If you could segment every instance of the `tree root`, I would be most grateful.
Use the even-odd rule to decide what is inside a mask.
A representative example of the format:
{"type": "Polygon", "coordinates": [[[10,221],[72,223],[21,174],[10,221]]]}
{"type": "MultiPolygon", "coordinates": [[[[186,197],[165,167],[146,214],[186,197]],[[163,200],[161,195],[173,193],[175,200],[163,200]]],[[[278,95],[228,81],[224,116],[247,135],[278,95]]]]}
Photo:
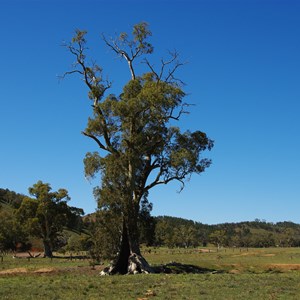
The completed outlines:
{"type": "MultiPolygon", "coordinates": [[[[138,254],[134,253],[129,256],[128,261],[128,270],[127,274],[146,274],[155,273],[154,269],[149,266],[148,262],[140,255],[136,255],[138,254]]],[[[100,273],[101,276],[106,275],[112,275],[120,273],[116,266],[117,265],[112,264],[112,265],[103,269],[100,273]]]]}
{"type": "MultiPolygon", "coordinates": [[[[148,274],[153,273],[176,274],[215,274],[222,273],[225,271],[212,269],[202,268],[198,266],[188,264],[184,264],[173,262],[164,265],[160,265],[152,267],[150,267],[146,260],[141,256],[134,254],[132,254],[129,259],[128,271],[127,274],[148,274]]],[[[112,275],[120,273],[116,270],[115,265],[110,265],[112,266],[106,268],[102,271],[101,271],[100,275],[112,275]]]]}
{"type": "Polygon", "coordinates": [[[134,274],[143,273],[145,274],[154,273],[154,271],[150,266],[146,260],[140,255],[134,253],[129,257],[128,274],[134,274]]]}
{"type": "Polygon", "coordinates": [[[103,269],[100,273],[103,277],[104,275],[127,274],[149,274],[154,273],[175,274],[210,274],[223,273],[223,271],[212,269],[203,268],[198,266],[187,264],[183,264],[175,262],[171,262],[163,265],[159,265],[151,267],[148,263],[143,256],[133,253],[128,257],[127,273],[122,273],[120,269],[118,269],[118,265],[114,262],[111,263],[111,265],[103,269]]]}

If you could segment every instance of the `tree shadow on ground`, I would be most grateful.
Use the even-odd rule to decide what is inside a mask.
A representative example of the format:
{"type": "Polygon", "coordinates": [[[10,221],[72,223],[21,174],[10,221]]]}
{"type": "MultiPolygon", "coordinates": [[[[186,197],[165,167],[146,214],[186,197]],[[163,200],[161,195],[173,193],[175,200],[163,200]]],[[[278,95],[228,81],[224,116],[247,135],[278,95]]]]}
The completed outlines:
{"type": "Polygon", "coordinates": [[[62,256],[58,255],[54,255],[51,257],[57,259],[74,260],[86,260],[91,259],[91,257],[86,255],[64,255],[62,256]]]}
{"type": "Polygon", "coordinates": [[[187,264],[183,264],[175,262],[172,262],[167,264],[163,265],[154,266],[153,268],[155,272],[156,273],[177,274],[210,274],[223,273],[223,271],[219,270],[204,268],[202,268],[198,266],[187,264]]]}

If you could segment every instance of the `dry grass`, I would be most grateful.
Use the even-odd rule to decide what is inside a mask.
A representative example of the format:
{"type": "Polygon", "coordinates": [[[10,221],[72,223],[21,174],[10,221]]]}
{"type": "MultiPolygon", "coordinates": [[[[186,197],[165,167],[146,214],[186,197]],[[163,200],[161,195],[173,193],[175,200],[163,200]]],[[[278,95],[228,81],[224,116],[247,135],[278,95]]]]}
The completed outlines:
{"type": "Polygon", "coordinates": [[[38,298],[43,299],[74,299],[78,300],[85,299],[120,299],[124,300],[131,299],[176,299],[214,299],[299,299],[300,289],[300,249],[296,248],[281,249],[277,248],[269,249],[226,249],[210,251],[199,251],[199,249],[152,249],[151,253],[146,252],[145,255],[150,263],[154,265],[168,264],[174,272],[179,274],[165,274],[101,277],[97,275],[103,266],[92,266],[88,260],[72,260],[60,258],[52,259],[36,258],[29,261],[25,259],[12,259],[11,256],[4,257],[4,261],[0,265],[0,299],[13,300],[26,300],[38,298]],[[195,270],[205,270],[205,272],[195,274],[187,272],[191,265],[196,266],[195,270]],[[211,272],[215,269],[219,272],[211,272]]]}

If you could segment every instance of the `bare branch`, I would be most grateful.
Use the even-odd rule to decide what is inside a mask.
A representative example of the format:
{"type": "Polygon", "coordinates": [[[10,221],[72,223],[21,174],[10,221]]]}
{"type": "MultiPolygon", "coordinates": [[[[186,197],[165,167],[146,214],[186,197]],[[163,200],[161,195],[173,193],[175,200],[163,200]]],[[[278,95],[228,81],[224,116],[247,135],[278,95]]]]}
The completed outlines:
{"type": "Polygon", "coordinates": [[[75,69],[65,73],[62,77],[63,78],[67,75],[71,74],[76,73],[83,75],[83,79],[90,91],[90,97],[94,100],[93,107],[100,117],[104,140],[106,141],[104,145],[97,137],[92,134],[85,132],[83,132],[84,135],[89,137],[96,141],[96,142],[101,149],[111,152],[117,152],[112,146],[108,132],[108,127],[103,113],[98,104],[107,89],[111,88],[111,82],[107,81],[103,84],[102,75],[102,69],[93,60],[90,67],[86,65],[85,58],[86,57],[84,52],[87,48],[85,46],[84,32],[79,32],[78,30],[76,38],[74,38],[70,44],[64,46],[75,56],[76,60],[74,64],[75,69]]]}
{"type": "Polygon", "coordinates": [[[151,173],[151,172],[160,167],[161,166],[157,163],[157,159],[155,159],[151,164],[151,156],[147,156],[147,157],[144,169],[142,175],[141,174],[139,185],[142,190],[143,190],[145,186],[149,176],[151,173]]]}
{"type": "Polygon", "coordinates": [[[103,131],[103,135],[105,142],[107,146],[106,150],[110,151],[111,152],[117,153],[118,151],[114,148],[112,146],[109,135],[108,134],[108,129],[106,121],[103,113],[99,106],[94,106],[94,108],[98,113],[101,118],[101,123],[103,131]]]}
{"type": "Polygon", "coordinates": [[[168,75],[165,80],[166,82],[170,82],[170,80],[177,81],[179,80],[177,79],[173,76],[175,72],[179,67],[184,65],[184,63],[180,63],[178,61],[174,67],[172,67],[174,68],[168,71],[168,75]]]}
{"type": "Polygon", "coordinates": [[[110,152],[108,148],[103,144],[101,142],[98,138],[93,135],[83,131],[82,134],[88,137],[89,137],[95,141],[101,149],[105,150],[109,152],[110,152]]]}
{"type": "Polygon", "coordinates": [[[167,119],[171,119],[176,120],[178,121],[182,115],[183,114],[189,114],[189,111],[187,111],[183,108],[186,107],[192,106],[190,105],[192,104],[185,103],[184,102],[181,106],[181,108],[177,115],[178,116],[173,116],[173,108],[171,111],[169,115],[168,117],[167,115],[167,119]]]}
{"type": "Polygon", "coordinates": [[[168,61],[163,61],[165,60],[161,59],[161,65],[160,78],[162,78],[162,75],[163,77],[165,67],[171,64],[177,59],[179,55],[176,51],[173,53],[169,51],[169,55],[170,54],[172,58],[168,61]]]}
{"type": "Polygon", "coordinates": [[[149,61],[145,58],[143,61],[143,63],[144,63],[149,67],[151,71],[155,76],[158,82],[161,80],[161,75],[160,77],[154,69],[153,65],[151,65],[149,61]]]}
{"type": "Polygon", "coordinates": [[[186,176],[187,175],[177,176],[173,176],[163,180],[158,179],[161,178],[159,177],[163,174],[160,174],[160,176],[157,176],[155,180],[150,184],[147,186],[146,186],[144,190],[147,191],[154,187],[158,185],[165,184],[167,184],[172,181],[176,180],[180,182],[181,182],[182,186],[180,190],[181,191],[182,191],[184,187],[184,183],[183,180],[186,176]]]}
{"type": "Polygon", "coordinates": [[[70,74],[78,73],[82,75],[83,75],[83,72],[79,70],[73,70],[71,71],[66,72],[62,75],[59,75],[57,76],[59,80],[63,80],[67,75],[72,75],[70,74]]]}
{"type": "Polygon", "coordinates": [[[182,63],[181,62],[177,60],[179,56],[178,52],[176,51],[173,52],[169,51],[169,53],[171,57],[170,59],[166,61],[162,59],[161,60],[161,64],[159,72],[155,71],[154,66],[145,58],[143,61],[149,68],[151,71],[155,76],[158,82],[162,80],[163,80],[167,83],[174,82],[180,82],[180,84],[184,85],[184,83],[179,79],[174,77],[174,75],[178,68],[186,64],[186,62],[182,63]],[[166,69],[169,65],[171,67],[170,68],[167,72],[166,69]],[[167,74],[164,73],[168,72],[167,73],[167,74]]]}
{"type": "Polygon", "coordinates": [[[131,56],[123,49],[120,48],[116,41],[111,39],[111,41],[110,43],[102,33],[102,38],[107,46],[111,49],[118,55],[122,57],[127,61],[130,71],[132,80],[134,80],[136,78],[135,73],[133,66],[133,62],[136,57],[138,57],[140,53],[140,49],[138,48],[135,49],[135,53],[132,48],[130,48],[131,56]]]}

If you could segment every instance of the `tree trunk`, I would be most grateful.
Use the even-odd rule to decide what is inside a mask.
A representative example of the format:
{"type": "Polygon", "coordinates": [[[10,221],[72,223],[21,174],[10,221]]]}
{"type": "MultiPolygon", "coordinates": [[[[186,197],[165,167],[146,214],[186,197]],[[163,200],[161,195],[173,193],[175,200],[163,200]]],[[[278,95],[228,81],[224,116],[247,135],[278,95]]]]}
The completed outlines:
{"type": "Polygon", "coordinates": [[[128,274],[149,273],[153,273],[153,270],[145,259],[141,254],[139,244],[137,231],[138,231],[137,225],[134,227],[132,220],[129,223],[124,220],[121,240],[120,250],[114,262],[108,267],[103,270],[100,275],[128,274]],[[132,228],[128,229],[129,225],[132,228]]]}
{"type": "Polygon", "coordinates": [[[46,240],[43,241],[44,249],[44,257],[49,257],[49,258],[53,257],[51,242],[46,240]]]}

